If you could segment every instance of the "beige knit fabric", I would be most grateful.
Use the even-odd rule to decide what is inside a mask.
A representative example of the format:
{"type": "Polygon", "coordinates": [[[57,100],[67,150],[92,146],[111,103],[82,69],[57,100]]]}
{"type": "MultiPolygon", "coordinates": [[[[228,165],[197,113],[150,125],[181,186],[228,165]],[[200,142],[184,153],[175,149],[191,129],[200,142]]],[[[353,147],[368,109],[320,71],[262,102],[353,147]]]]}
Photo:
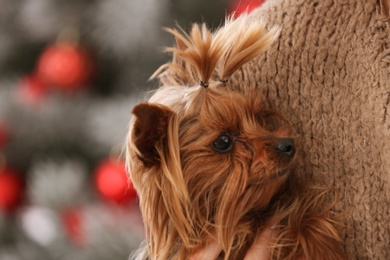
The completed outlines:
{"type": "Polygon", "coordinates": [[[254,12],[254,17],[263,17],[270,25],[277,24],[283,26],[281,36],[269,51],[236,73],[231,80],[234,89],[244,82],[264,92],[266,101],[270,106],[287,115],[295,125],[300,142],[302,161],[297,171],[318,182],[329,184],[333,189],[338,191],[340,201],[335,209],[339,212],[346,213],[345,228],[345,249],[350,259],[390,259],[390,240],[389,236],[390,218],[390,61],[390,24],[379,0],[268,0],[262,7],[254,12]]]}

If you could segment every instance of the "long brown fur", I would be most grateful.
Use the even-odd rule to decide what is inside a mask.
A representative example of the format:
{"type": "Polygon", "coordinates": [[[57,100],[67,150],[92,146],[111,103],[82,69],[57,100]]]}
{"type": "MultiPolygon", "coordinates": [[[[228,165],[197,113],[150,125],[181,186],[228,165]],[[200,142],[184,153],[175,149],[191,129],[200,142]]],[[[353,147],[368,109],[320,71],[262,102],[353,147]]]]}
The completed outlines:
{"type": "Polygon", "coordinates": [[[153,77],[158,76],[162,85],[147,102],[143,102],[134,108],[134,117],[131,122],[127,148],[127,161],[132,180],[138,193],[147,236],[146,243],[147,252],[133,256],[142,259],[186,259],[204,245],[210,237],[218,242],[222,247],[221,259],[243,259],[246,252],[266,225],[273,224],[278,237],[271,243],[273,259],[345,259],[340,247],[337,219],[331,215],[331,206],[326,198],[326,189],[297,181],[293,173],[297,155],[280,153],[277,147],[278,141],[293,138],[292,127],[284,117],[275,111],[268,111],[262,106],[261,93],[243,83],[239,91],[230,88],[228,78],[245,63],[266,51],[279,34],[280,30],[277,26],[267,31],[263,22],[244,15],[235,20],[228,18],[225,26],[212,33],[203,25],[194,25],[190,34],[174,29],[167,29],[176,39],[176,46],[166,50],[173,53],[173,61],[159,68],[153,77]],[[217,151],[212,145],[222,133],[228,133],[234,141],[231,150],[224,152],[217,151]]]}

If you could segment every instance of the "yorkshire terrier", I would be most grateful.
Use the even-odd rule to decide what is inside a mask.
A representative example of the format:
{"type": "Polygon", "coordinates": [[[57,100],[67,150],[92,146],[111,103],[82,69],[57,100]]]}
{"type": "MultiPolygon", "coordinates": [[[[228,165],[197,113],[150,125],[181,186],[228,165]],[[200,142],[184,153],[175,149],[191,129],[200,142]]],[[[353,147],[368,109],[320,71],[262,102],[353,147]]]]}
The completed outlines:
{"type": "Polygon", "coordinates": [[[242,259],[254,243],[257,237],[266,227],[273,226],[276,234],[270,243],[270,259],[345,259],[341,246],[341,240],[338,230],[338,223],[331,213],[331,207],[326,198],[326,190],[313,185],[297,181],[293,172],[298,153],[295,146],[292,126],[284,116],[265,108],[260,91],[242,82],[239,87],[229,84],[229,78],[246,63],[265,52],[279,35],[281,29],[276,26],[267,30],[263,21],[247,15],[243,15],[236,19],[228,18],[224,26],[212,32],[204,25],[194,24],[189,35],[180,29],[166,29],[176,40],[176,46],[166,49],[174,55],[172,61],[160,67],[152,77],[158,77],[161,85],[147,101],[134,106],[127,144],[127,162],[132,181],[137,191],[146,231],[146,240],[143,252],[138,251],[137,259],[188,259],[212,239],[220,245],[222,250],[217,259],[242,259]]]}

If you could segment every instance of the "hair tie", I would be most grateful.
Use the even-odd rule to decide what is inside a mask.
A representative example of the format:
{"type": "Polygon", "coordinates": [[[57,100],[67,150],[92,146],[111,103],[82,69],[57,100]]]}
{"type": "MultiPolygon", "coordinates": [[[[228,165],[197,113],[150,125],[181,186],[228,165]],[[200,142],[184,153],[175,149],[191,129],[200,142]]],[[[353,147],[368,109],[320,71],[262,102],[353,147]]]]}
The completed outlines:
{"type": "Polygon", "coordinates": [[[222,80],[223,79],[219,80],[222,84],[226,84],[228,81],[228,79],[224,79],[222,80]]]}
{"type": "Polygon", "coordinates": [[[200,86],[205,87],[203,88],[207,88],[209,85],[209,83],[205,83],[202,81],[200,81],[200,86]]]}

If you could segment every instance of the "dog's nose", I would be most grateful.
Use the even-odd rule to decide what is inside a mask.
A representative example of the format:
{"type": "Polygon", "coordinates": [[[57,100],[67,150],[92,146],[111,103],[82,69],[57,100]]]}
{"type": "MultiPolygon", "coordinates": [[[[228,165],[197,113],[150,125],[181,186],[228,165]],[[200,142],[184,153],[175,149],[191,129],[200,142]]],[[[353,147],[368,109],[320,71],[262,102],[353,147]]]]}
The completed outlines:
{"type": "Polygon", "coordinates": [[[295,152],[294,140],[290,138],[278,138],[280,139],[276,139],[276,151],[280,154],[291,157],[294,156],[295,152]]]}

